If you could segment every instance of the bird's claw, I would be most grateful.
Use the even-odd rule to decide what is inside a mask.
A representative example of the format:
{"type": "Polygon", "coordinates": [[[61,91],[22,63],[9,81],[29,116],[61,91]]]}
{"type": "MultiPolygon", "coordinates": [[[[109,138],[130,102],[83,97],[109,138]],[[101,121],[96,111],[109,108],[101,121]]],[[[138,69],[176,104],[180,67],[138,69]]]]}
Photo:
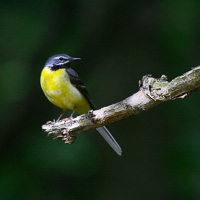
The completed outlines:
{"type": "Polygon", "coordinates": [[[68,121],[73,119],[73,117],[70,117],[62,119],[67,122],[68,121]]]}
{"type": "Polygon", "coordinates": [[[46,124],[51,124],[52,122],[55,123],[56,122],[54,118],[53,121],[47,121],[46,124]]]}

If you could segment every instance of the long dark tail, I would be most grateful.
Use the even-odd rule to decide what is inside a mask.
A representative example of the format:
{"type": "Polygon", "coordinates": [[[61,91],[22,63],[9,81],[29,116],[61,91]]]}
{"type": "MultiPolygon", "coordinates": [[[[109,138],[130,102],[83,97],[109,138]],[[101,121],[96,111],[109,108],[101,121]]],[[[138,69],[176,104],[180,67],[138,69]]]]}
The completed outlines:
{"type": "Polygon", "coordinates": [[[102,136],[112,148],[117,154],[121,156],[122,154],[122,150],[121,148],[114,138],[111,134],[104,125],[103,127],[96,128],[96,129],[102,136]]]}

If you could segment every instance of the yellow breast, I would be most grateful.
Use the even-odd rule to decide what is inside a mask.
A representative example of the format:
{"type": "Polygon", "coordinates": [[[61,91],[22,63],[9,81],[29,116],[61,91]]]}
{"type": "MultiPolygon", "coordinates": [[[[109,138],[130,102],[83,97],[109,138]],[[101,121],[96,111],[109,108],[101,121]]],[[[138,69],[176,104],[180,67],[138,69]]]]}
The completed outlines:
{"type": "Polygon", "coordinates": [[[67,109],[71,109],[72,111],[76,106],[76,111],[81,114],[88,112],[90,109],[90,107],[87,101],[84,97],[78,90],[76,87],[71,84],[70,79],[68,75],[65,70],[66,69],[61,69],[54,71],[47,67],[45,67],[42,72],[41,75],[40,81],[42,89],[44,93],[50,102],[59,107],[65,110],[67,109]]]}

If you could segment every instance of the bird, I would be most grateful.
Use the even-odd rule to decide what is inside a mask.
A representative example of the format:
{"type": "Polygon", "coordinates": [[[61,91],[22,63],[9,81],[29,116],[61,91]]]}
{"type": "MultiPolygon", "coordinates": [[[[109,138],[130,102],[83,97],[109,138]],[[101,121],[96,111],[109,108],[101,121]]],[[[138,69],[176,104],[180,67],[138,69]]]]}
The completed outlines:
{"type": "MultiPolygon", "coordinates": [[[[56,106],[64,110],[58,118],[57,122],[61,119],[67,110],[72,110],[72,113],[69,118],[73,118],[74,113],[76,112],[79,114],[84,114],[91,110],[96,110],[93,103],[85,86],[74,69],[71,68],[71,64],[75,61],[80,60],[80,58],[74,58],[66,54],[57,54],[52,56],[47,60],[43,69],[41,73],[40,81],[41,87],[45,95],[50,102],[56,106]]],[[[122,154],[122,149],[108,130],[104,125],[101,127],[95,128],[107,142],[116,153],[121,156],[122,154]]]]}

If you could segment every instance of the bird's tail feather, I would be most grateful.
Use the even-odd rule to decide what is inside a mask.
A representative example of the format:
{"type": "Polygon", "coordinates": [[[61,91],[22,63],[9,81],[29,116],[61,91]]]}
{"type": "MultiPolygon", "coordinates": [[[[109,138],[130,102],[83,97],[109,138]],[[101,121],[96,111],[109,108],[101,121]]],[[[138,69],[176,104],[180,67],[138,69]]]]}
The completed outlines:
{"type": "Polygon", "coordinates": [[[112,148],[117,154],[121,156],[122,155],[122,151],[121,148],[114,138],[111,134],[104,125],[103,127],[96,128],[96,129],[102,136],[112,148]]]}

